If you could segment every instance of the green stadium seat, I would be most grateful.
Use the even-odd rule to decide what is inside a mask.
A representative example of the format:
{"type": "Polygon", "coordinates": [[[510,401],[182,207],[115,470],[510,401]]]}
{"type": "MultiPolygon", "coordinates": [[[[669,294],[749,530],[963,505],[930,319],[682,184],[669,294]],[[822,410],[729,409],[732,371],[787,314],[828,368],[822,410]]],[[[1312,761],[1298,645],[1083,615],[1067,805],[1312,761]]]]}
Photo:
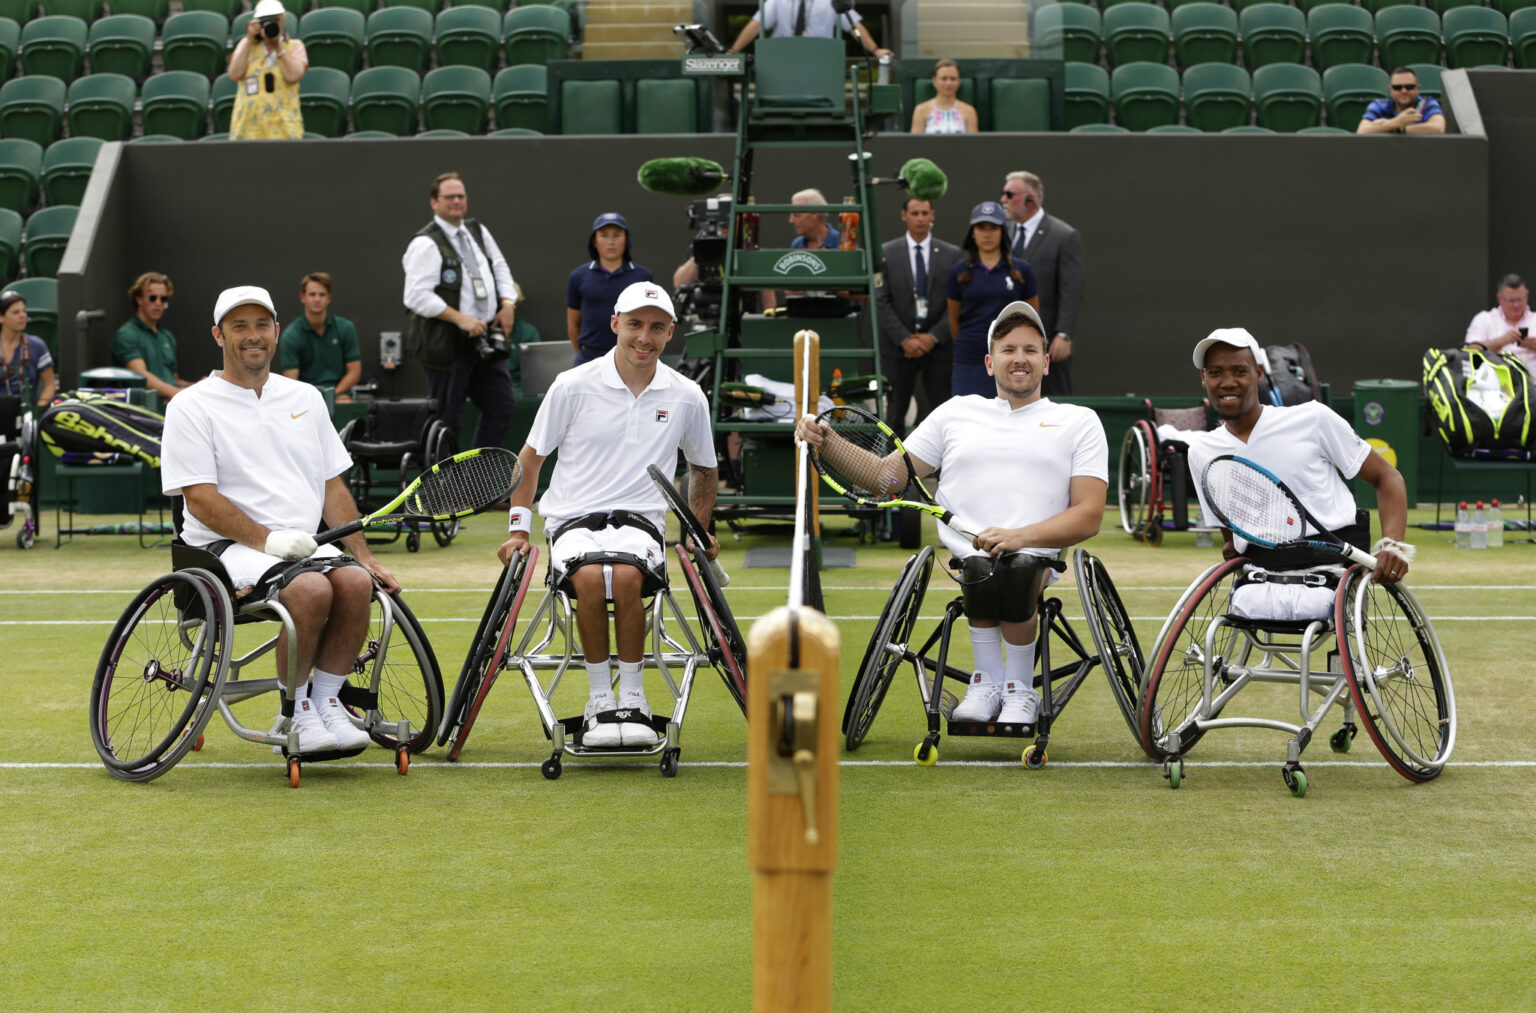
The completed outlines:
{"type": "Polygon", "coordinates": [[[507,12],[502,23],[502,46],[508,67],[523,64],[545,64],[551,60],[564,59],[568,57],[571,32],[571,20],[569,14],[559,8],[545,5],[515,7],[507,12]]]}
{"type": "Polygon", "coordinates": [[[130,140],[128,143],[180,143],[183,139],[179,137],[167,134],[160,134],[144,134],[130,140]]]}
{"type": "Polygon", "coordinates": [[[18,27],[36,16],[38,8],[37,0],[0,0],[0,17],[9,19],[17,23],[18,27]]]}
{"type": "Polygon", "coordinates": [[[169,13],[169,0],[113,0],[111,7],[114,14],[135,14],[148,17],[159,25],[165,21],[169,13]]]}
{"type": "Polygon", "coordinates": [[[990,130],[1000,132],[1042,132],[1051,130],[1051,88],[1047,78],[993,78],[991,82],[991,119],[990,130]]]}
{"type": "Polygon", "coordinates": [[[243,0],[182,0],[183,11],[211,11],[223,15],[228,22],[239,14],[243,7],[243,0]]]}
{"type": "Polygon", "coordinates": [[[324,0],[324,6],[316,9],[338,9],[342,8],[354,10],[366,16],[372,13],[379,5],[379,0],[324,0]]]}
{"type": "Polygon", "coordinates": [[[1439,64],[1409,64],[1408,67],[1415,72],[1420,84],[1420,94],[1438,99],[1443,99],[1442,73],[1445,68],[1439,64]]]}
{"type": "Polygon", "coordinates": [[[640,79],[635,84],[635,129],[638,134],[700,133],[697,84],[690,78],[671,78],[667,79],[640,79]]]}
{"type": "Polygon", "coordinates": [[[1239,14],[1247,8],[1263,2],[1272,2],[1272,0],[1233,0],[1232,6],[1239,14]]]}
{"type": "Polygon", "coordinates": [[[1245,63],[1250,71],[1271,63],[1301,63],[1306,55],[1306,23],[1304,15],[1297,9],[1281,3],[1260,3],[1243,9],[1239,17],[1245,63]]]}
{"type": "Polygon", "coordinates": [[[522,65],[503,69],[496,76],[493,86],[496,125],[501,129],[514,128],[544,132],[548,127],[547,69],[541,65],[522,65]]]}
{"type": "Polygon", "coordinates": [[[14,211],[21,211],[30,208],[38,202],[40,178],[43,164],[44,148],[37,142],[21,137],[8,137],[0,140],[0,207],[14,211]]]}
{"type": "Polygon", "coordinates": [[[1306,15],[1310,16],[1310,12],[1317,7],[1332,3],[1340,2],[1340,0],[1296,0],[1295,6],[1306,15]]]}
{"type": "Polygon", "coordinates": [[[227,132],[216,132],[207,134],[197,140],[199,143],[206,142],[213,142],[226,141],[230,139],[230,134],[227,132]]]}
{"type": "Polygon", "coordinates": [[[115,14],[97,20],[90,27],[88,34],[88,53],[93,73],[115,73],[138,79],[147,76],[150,70],[157,28],[152,20],[141,15],[127,14],[115,14]]]}
{"type": "Polygon", "coordinates": [[[80,75],[83,68],[87,42],[88,28],[86,22],[80,18],[64,16],[45,16],[29,21],[22,30],[19,60],[23,73],[29,75],[46,75],[69,81],[80,75]]]}
{"type": "Polygon", "coordinates": [[[438,128],[424,131],[414,136],[418,138],[467,138],[475,135],[464,131],[451,128],[438,128]]]}
{"type": "Polygon", "coordinates": [[[1145,132],[1151,134],[1200,134],[1204,132],[1197,127],[1184,124],[1164,124],[1150,128],[1145,132]]]}
{"type": "Polygon", "coordinates": [[[412,7],[424,10],[435,17],[442,7],[442,0],[383,0],[385,7],[412,7]]]}
{"type": "Polygon", "coordinates": [[[221,14],[209,11],[187,11],[167,17],[161,31],[163,69],[195,72],[211,78],[226,71],[228,61],[229,23],[221,14]]]}
{"type": "Polygon", "coordinates": [[[426,130],[453,129],[472,135],[484,133],[487,127],[492,94],[492,79],[487,71],[475,66],[450,66],[436,68],[427,74],[422,84],[421,106],[423,125],[426,130]]]}
{"type": "Polygon", "coordinates": [[[392,141],[397,139],[396,135],[391,133],[387,130],[355,130],[341,139],[345,141],[392,141]]]}
{"type": "Polygon", "coordinates": [[[1113,67],[1136,62],[1164,62],[1167,58],[1172,35],[1169,15],[1165,10],[1153,4],[1132,0],[1126,0],[1107,9],[1103,15],[1103,30],[1105,50],[1109,64],[1113,67]]]}
{"type": "Polygon", "coordinates": [[[568,80],[561,83],[561,106],[559,130],[560,134],[617,134],[622,132],[622,95],[618,80],[568,80]]]}
{"type": "Polygon", "coordinates": [[[1118,124],[1102,123],[1088,123],[1071,128],[1070,133],[1112,133],[1119,134],[1132,132],[1127,128],[1118,124]]]}
{"type": "Polygon", "coordinates": [[[211,87],[211,118],[213,131],[227,133],[230,127],[234,102],[239,85],[225,74],[221,74],[213,79],[211,87]]]}
{"type": "Polygon", "coordinates": [[[1313,66],[1321,71],[1342,64],[1362,64],[1372,62],[1376,51],[1376,42],[1373,16],[1364,9],[1343,3],[1325,3],[1313,8],[1306,16],[1313,66]]]}
{"type": "MultiPolygon", "coordinates": [[[[19,274],[23,219],[16,211],[5,208],[0,210],[0,273],[0,277],[13,278],[19,274]]],[[[28,330],[35,333],[35,329],[29,325],[28,330]]]]}
{"type": "Polygon", "coordinates": [[[0,82],[9,79],[15,71],[16,57],[20,44],[21,27],[17,21],[7,17],[0,17],[0,82]]]}
{"type": "Polygon", "coordinates": [[[1121,3],[1128,2],[1128,0],[1099,0],[1100,7],[1106,10],[1113,6],[1117,5],[1121,3]]]}
{"type": "Polygon", "coordinates": [[[1348,130],[1337,127],[1323,125],[1303,128],[1295,133],[1302,135],[1325,135],[1350,136],[1354,134],[1354,130],[1348,130]]]}
{"type": "Polygon", "coordinates": [[[1102,21],[1100,13],[1092,7],[1079,3],[1057,3],[1038,8],[1034,18],[1035,50],[1053,55],[1059,50],[1063,59],[1069,62],[1097,63],[1102,42],[1102,21]]]}
{"type": "Polygon", "coordinates": [[[1163,5],[1169,10],[1170,14],[1179,8],[1190,3],[1203,2],[1209,2],[1209,0],[1169,0],[1163,5]]]}
{"type": "Polygon", "coordinates": [[[306,133],[312,132],[327,137],[337,137],[345,133],[349,114],[351,81],[347,74],[332,67],[311,67],[300,81],[300,103],[306,133]]]}
{"type": "Polygon", "coordinates": [[[465,65],[479,68],[489,72],[495,68],[499,56],[501,16],[489,7],[469,5],[455,7],[437,14],[435,25],[435,48],[439,66],[465,65]]]}
{"type": "Polygon", "coordinates": [[[354,127],[359,130],[381,130],[397,136],[406,136],[416,132],[421,87],[420,79],[414,71],[398,66],[380,66],[363,70],[352,79],[351,99],[354,127]]]}
{"type": "Polygon", "coordinates": [[[542,131],[532,129],[516,127],[510,127],[493,131],[487,136],[498,137],[535,137],[544,136],[542,131]]]}
{"type": "Polygon", "coordinates": [[[1144,131],[1153,126],[1178,122],[1180,106],[1180,85],[1178,71],[1164,64],[1151,62],[1135,62],[1116,67],[1111,76],[1111,93],[1117,123],[1133,131],[1144,131]]]}
{"type": "Polygon", "coordinates": [[[45,147],[61,135],[64,119],[66,88],[63,81],[51,76],[28,76],[13,79],[0,86],[0,137],[29,139],[45,147]]]}
{"type": "Polygon", "coordinates": [[[1445,12],[1441,18],[1446,52],[1446,63],[1449,68],[1492,67],[1503,67],[1508,64],[1510,40],[1507,18],[1496,10],[1479,7],[1456,7],[1445,12]]]}
{"type": "Polygon", "coordinates": [[[1224,129],[1221,133],[1226,134],[1274,134],[1279,132],[1271,128],[1257,125],[1241,125],[1224,129]]]}
{"type": "MultiPolygon", "coordinates": [[[[1513,54],[1514,66],[1521,69],[1536,69],[1536,6],[1516,10],[1509,15],[1509,31],[1513,54]]],[[[1421,75],[1421,93],[1426,93],[1423,80],[1421,75]]]]}
{"type": "Polygon", "coordinates": [[[78,207],[70,205],[46,207],[33,212],[27,220],[22,250],[22,257],[28,276],[50,278],[56,276],[78,214],[78,207]]]}
{"type": "Polygon", "coordinates": [[[1066,126],[1068,130],[1084,125],[1108,122],[1110,117],[1110,98],[1109,75],[1105,69],[1095,64],[1079,63],[1068,63],[1065,67],[1065,84],[1064,91],[1066,126]]]}
{"type": "Polygon", "coordinates": [[[194,140],[205,132],[209,106],[210,84],[208,79],[199,74],[185,71],[167,71],[147,78],[141,90],[141,117],[145,133],[170,135],[185,140],[194,140]]]}
{"type": "Polygon", "coordinates": [[[1238,17],[1234,11],[1222,4],[1196,1],[1180,5],[1171,15],[1174,50],[1179,66],[1187,68],[1204,63],[1235,63],[1239,47],[1238,17]]]}
{"type": "Polygon", "coordinates": [[[101,17],[104,12],[104,0],[40,0],[39,9],[41,16],[64,16],[77,18],[87,23],[101,17]]]}
{"type": "Polygon", "coordinates": [[[1323,101],[1323,93],[1320,75],[1313,69],[1299,64],[1278,63],[1259,67],[1253,71],[1253,86],[1258,125],[1280,132],[1291,133],[1304,127],[1319,125],[1323,101]]]}
{"type": "Polygon", "coordinates": [[[1528,9],[1536,6],[1536,0],[1494,0],[1492,6],[1511,19],[1518,10],[1528,9]]]}
{"type": "Polygon", "coordinates": [[[55,142],[44,154],[42,164],[41,189],[49,205],[81,205],[99,151],[104,141],[90,137],[73,137],[55,142]]]}
{"type": "Polygon", "coordinates": [[[53,349],[57,349],[58,300],[56,279],[39,277],[14,280],[4,287],[22,295],[26,303],[29,320],[27,331],[42,339],[53,349]]]}
{"type": "Polygon", "coordinates": [[[121,74],[101,73],[78,78],[69,85],[67,95],[66,120],[71,136],[95,138],[106,141],[125,141],[132,133],[134,110],[138,89],[132,78],[121,74]]]}
{"type": "Polygon", "coordinates": [[[371,67],[376,69],[387,66],[407,68],[418,73],[425,71],[431,53],[433,20],[431,14],[421,8],[411,7],[390,7],[378,10],[369,16],[366,23],[366,46],[371,67]]]}
{"type": "Polygon", "coordinates": [[[1481,0],[1426,0],[1425,5],[1438,13],[1443,17],[1451,9],[1470,6],[1482,6],[1481,0]]]}
{"type": "Polygon", "coordinates": [[[1184,109],[1188,123],[1205,132],[1218,132],[1229,127],[1248,124],[1252,117],[1252,81],[1247,71],[1233,64],[1203,63],[1186,69],[1182,79],[1184,109]]]}
{"type": "Polygon", "coordinates": [[[303,20],[301,31],[311,67],[327,67],[351,75],[361,69],[366,33],[366,18],[360,11],[341,7],[326,7],[312,12],[303,20]]]}
{"type": "Polygon", "coordinates": [[[1325,107],[1329,125],[1354,130],[1359,124],[1366,107],[1374,100],[1390,95],[1389,76],[1386,70],[1363,63],[1335,65],[1324,71],[1322,77],[1325,107]]]}
{"type": "MultiPolygon", "coordinates": [[[[232,42],[236,42],[245,35],[249,21],[253,16],[253,12],[248,11],[243,13],[236,13],[230,20],[230,37],[232,42]]],[[[284,31],[291,37],[302,39],[302,19],[300,14],[290,9],[285,12],[283,25],[284,31]]]]}
{"type": "Polygon", "coordinates": [[[1360,6],[1371,12],[1373,16],[1386,7],[1408,5],[1408,0],[1361,0],[1360,6]]]}
{"type": "Polygon", "coordinates": [[[1388,69],[1420,63],[1440,63],[1442,40],[1440,17],[1432,10],[1407,4],[1398,3],[1376,11],[1376,32],[1381,67],[1388,69]]]}

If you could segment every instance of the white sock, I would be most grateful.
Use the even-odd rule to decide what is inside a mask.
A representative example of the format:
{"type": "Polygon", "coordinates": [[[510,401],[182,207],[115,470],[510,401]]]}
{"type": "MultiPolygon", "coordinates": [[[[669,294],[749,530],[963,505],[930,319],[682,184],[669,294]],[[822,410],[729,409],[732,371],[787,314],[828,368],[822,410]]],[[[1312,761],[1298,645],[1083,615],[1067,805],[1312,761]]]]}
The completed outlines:
{"type": "Polygon", "coordinates": [[[643,661],[627,662],[621,660],[619,664],[619,688],[621,692],[643,692],[643,661]]]}
{"type": "Polygon", "coordinates": [[[1034,642],[1022,646],[1006,642],[1006,681],[1018,681],[1024,688],[1032,687],[1035,658],[1035,646],[1034,642]]]}
{"type": "Polygon", "coordinates": [[[315,668],[311,676],[311,690],[317,700],[323,700],[333,697],[338,697],[341,689],[345,683],[345,676],[334,674],[315,668]]]}
{"type": "Polygon", "coordinates": [[[611,670],[607,661],[595,662],[584,662],[589,681],[589,688],[592,695],[605,694],[611,694],[612,690],[611,677],[611,670]]]}
{"type": "Polygon", "coordinates": [[[1004,680],[1004,662],[1002,644],[1002,633],[1000,627],[981,628],[968,624],[974,659],[974,669],[983,673],[987,682],[1000,685],[1004,680]]]}

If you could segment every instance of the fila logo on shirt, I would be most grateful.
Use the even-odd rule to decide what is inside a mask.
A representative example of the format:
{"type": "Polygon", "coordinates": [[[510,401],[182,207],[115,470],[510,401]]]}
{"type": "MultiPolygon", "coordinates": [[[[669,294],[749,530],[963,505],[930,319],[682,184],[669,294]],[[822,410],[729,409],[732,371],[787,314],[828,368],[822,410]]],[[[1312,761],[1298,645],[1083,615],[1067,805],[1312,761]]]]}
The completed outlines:
{"type": "Polygon", "coordinates": [[[655,421],[659,423],[667,423],[669,420],[669,409],[657,409],[655,415],[655,421]]]}

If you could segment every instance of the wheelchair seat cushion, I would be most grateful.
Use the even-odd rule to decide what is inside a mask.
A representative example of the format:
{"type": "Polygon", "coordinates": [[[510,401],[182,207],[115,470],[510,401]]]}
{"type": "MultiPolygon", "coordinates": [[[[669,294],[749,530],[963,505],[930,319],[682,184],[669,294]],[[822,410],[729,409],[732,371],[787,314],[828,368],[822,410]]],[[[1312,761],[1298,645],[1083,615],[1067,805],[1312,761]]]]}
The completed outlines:
{"type": "Polygon", "coordinates": [[[1017,622],[1028,621],[1035,613],[1040,593],[1052,568],[1046,558],[1024,552],[1014,552],[995,558],[985,555],[970,556],[961,561],[962,587],[966,615],[971,618],[1017,622]]]}
{"type": "Polygon", "coordinates": [[[1331,617],[1340,581],[1345,569],[1343,565],[1328,565],[1285,571],[1274,571],[1248,564],[1234,583],[1230,606],[1231,616],[1262,622],[1299,623],[1331,617]]]}

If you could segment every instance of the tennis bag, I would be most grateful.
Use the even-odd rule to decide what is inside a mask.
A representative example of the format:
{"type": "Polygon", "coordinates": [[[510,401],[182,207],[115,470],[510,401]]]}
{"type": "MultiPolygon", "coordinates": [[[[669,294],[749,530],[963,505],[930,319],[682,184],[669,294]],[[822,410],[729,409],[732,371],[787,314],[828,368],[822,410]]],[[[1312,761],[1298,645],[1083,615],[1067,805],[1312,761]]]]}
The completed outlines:
{"type": "Polygon", "coordinates": [[[1265,381],[1260,388],[1261,401],[1279,406],[1289,406],[1322,399],[1321,387],[1309,353],[1302,343],[1295,343],[1287,345],[1271,345],[1264,350],[1267,361],[1265,381]]]}
{"type": "Polygon", "coordinates": [[[1531,431],[1532,376],[1525,362],[1516,356],[1487,352],[1470,346],[1443,350],[1431,348],[1422,358],[1422,384],[1429,403],[1434,431],[1451,454],[1466,454],[1475,449],[1521,449],[1530,443],[1531,431]]]}
{"type": "Polygon", "coordinates": [[[104,390],[79,390],[64,393],[44,413],[39,424],[41,440],[52,454],[72,464],[110,464],[125,460],[137,460],[157,470],[160,466],[164,416],[143,407],[126,403],[126,392],[111,392],[104,390]]]}

